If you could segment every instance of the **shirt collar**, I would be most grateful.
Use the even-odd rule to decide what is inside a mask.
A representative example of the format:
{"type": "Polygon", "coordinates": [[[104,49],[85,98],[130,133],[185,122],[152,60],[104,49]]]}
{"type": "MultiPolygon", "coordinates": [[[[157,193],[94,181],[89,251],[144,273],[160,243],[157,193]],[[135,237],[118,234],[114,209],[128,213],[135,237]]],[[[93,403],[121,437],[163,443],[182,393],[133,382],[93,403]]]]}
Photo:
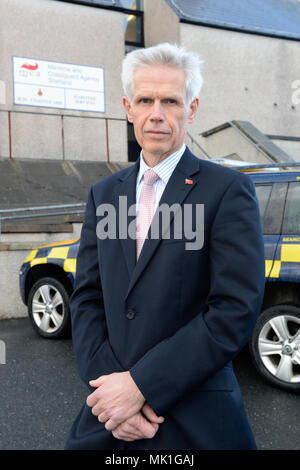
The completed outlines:
{"type": "MultiPolygon", "coordinates": [[[[182,144],[184,145],[178,150],[163,160],[154,167],[152,169],[156,172],[160,179],[162,179],[165,184],[167,183],[176,166],[184,152],[186,148],[186,144],[182,144]]],[[[146,171],[151,168],[146,164],[144,160],[142,150],[140,156],[140,166],[137,180],[137,184],[140,183],[146,171]]]]}

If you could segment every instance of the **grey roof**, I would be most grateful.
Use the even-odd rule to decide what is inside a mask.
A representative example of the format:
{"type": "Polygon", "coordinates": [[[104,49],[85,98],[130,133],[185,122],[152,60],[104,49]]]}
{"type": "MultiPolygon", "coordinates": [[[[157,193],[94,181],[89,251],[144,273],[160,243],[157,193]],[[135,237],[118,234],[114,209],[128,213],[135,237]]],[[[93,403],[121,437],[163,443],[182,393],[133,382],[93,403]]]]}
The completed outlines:
{"type": "Polygon", "coordinates": [[[189,22],[203,24],[259,34],[277,36],[285,38],[300,39],[300,0],[166,0],[181,20],[189,22]]]}

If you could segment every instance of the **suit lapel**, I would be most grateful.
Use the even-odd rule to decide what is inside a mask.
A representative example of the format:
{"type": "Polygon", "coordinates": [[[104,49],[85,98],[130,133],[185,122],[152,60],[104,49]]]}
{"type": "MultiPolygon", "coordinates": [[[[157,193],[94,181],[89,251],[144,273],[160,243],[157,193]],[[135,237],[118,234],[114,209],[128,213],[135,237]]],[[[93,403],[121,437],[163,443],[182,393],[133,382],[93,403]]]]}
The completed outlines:
{"type": "MultiPolygon", "coordinates": [[[[190,151],[187,148],[172,174],[161,198],[159,206],[166,203],[169,207],[175,204],[182,204],[190,192],[195,186],[199,178],[201,163],[200,159],[192,155],[190,151]],[[192,184],[186,184],[186,178],[190,177],[193,176],[192,184]]],[[[149,236],[145,241],[139,258],[132,273],[132,275],[127,293],[127,297],[134,286],[161,242],[163,235],[169,226],[170,224],[163,226],[159,233],[159,238],[154,239],[149,236]]],[[[156,210],[153,220],[153,225],[159,214],[156,210]]],[[[174,217],[174,212],[171,212],[170,223],[171,223],[174,217]]],[[[134,251],[135,249],[135,240],[134,242],[134,251]]],[[[150,234],[150,228],[148,235],[150,234]]]]}
{"type": "Polygon", "coordinates": [[[131,168],[125,177],[120,179],[120,184],[115,187],[115,204],[117,216],[117,236],[120,241],[130,277],[131,278],[133,272],[136,264],[136,243],[134,238],[128,236],[128,232],[123,234],[124,228],[128,230],[128,225],[134,223],[136,214],[128,216],[128,209],[136,204],[136,181],[139,168],[139,158],[134,166],[131,168]]]}

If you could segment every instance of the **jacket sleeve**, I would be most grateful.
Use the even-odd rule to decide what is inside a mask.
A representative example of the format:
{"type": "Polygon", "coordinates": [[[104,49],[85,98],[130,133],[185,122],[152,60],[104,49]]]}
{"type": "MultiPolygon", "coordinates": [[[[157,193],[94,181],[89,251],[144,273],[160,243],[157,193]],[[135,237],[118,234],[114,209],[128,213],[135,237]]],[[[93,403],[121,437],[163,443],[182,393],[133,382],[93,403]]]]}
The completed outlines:
{"type": "Polygon", "coordinates": [[[172,336],[159,343],[145,354],[130,370],[131,376],[151,406],[158,415],[162,415],[172,406],[192,390],[198,387],[232,360],[245,345],[252,333],[260,310],[264,291],[265,275],[265,264],[263,238],[257,200],[253,184],[248,176],[238,173],[225,191],[211,227],[209,244],[210,254],[210,289],[205,308],[172,336]]]}
{"type": "Polygon", "coordinates": [[[80,376],[84,382],[88,385],[89,380],[94,379],[102,375],[109,374],[115,372],[121,372],[124,370],[114,353],[108,340],[103,295],[101,285],[101,276],[99,270],[97,247],[96,224],[96,210],[91,188],[89,193],[84,220],[81,233],[79,252],[77,258],[77,263],[74,290],[70,300],[70,305],[72,328],[72,337],[75,356],[80,376]]]}

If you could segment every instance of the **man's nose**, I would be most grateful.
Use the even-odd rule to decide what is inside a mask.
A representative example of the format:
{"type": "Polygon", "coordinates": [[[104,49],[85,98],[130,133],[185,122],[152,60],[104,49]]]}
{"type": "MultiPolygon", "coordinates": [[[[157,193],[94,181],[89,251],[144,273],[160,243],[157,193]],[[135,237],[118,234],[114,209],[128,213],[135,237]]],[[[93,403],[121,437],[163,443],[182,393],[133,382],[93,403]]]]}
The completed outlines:
{"type": "Polygon", "coordinates": [[[159,100],[155,100],[153,104],[152,110],[151,114],[150,119],[154,121],[160,121],[164,119],[163,111],[161,103],[159,100]]]}

